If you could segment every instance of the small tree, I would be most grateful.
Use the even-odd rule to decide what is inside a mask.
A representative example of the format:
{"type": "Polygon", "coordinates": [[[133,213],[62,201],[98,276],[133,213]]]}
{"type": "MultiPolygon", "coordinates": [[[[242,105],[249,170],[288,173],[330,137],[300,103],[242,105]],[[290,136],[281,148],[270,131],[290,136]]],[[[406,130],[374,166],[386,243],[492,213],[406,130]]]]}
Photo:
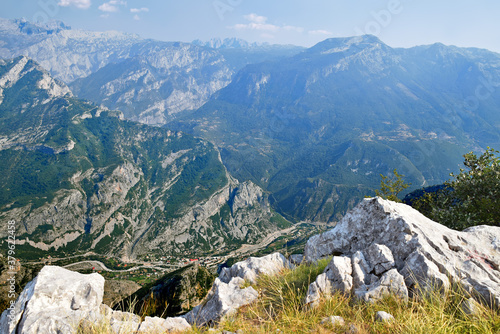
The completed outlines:
{"type": "Polygon", "coordinates": [[[449,227],[460,230],[472,226],[484,224],[499,226],[500,220],[500,158],[496,156],[499,152],[489,147],[479,157],[471,151],[464,155],[464,166],[457,175],[450,173],[452,179],[444,183],[444,187],[435,192],[426,193],[411,205],[430,218],[449,227]]]}
{"type": "Polygon", "coordinates": [[[398,197],[399,193],[409,187],[412,184],[405,183],[403,179],[404,175],[398,173],[396,168],[393,171],[393,176],[390,178],[381,174],[380,190],[375,190],[376,196],[382,197],[382,198],[397,202],[402,202],[398,197]]]}

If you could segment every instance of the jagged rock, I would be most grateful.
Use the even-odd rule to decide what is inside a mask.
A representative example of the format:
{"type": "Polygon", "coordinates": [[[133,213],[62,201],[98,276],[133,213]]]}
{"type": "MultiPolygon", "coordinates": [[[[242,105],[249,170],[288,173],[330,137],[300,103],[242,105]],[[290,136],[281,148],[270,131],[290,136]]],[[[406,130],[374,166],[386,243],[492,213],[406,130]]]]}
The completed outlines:
{"type": "MultiPolygon", "coordinates": [[[[478,299],[482,299],[495,306],[500,305],[500,249],[499,245],[500,235],[500,227],[490,226],[477,226],[460,232],[450,229],[427,218],[409,206],[377,198],[365,199],[345,216],[332,230],[310,238],[305,247],[304,255],[307,262],[312,262],[329,255],[353,256],[357,251],[363,251],[366,258],[369,247],[386,248],[391,251],[394,262],[393,268],[404,277],[406,285],[413,290],[450,286],[450,280],[461,283],[472,295],[479,294],[478,299]]],[[[393,264],[388,253],[380,258],[381,263],[371,263],[379,260],[368,260],[370,268],[376,268],[371,275],[369,285],[377,284],[378,274],[393,264]],[[384,257],[388,261],[381,261],[384,257]]],[[[367,273],[359,263],[363,261],[358,255],[353,262],[353,285],[368,284],[367,273]]]]}
{"type": "Polygon", "coordinates": [[[112,309],[108,306],[103,303],[100,308],[100,313],[105,321],[109,322],[112,331],[116,334],[123,334],[137,331],[140,325],[142,320],[140,316],[128,312],[116,311],[112,309]]]}
{"type": "Polygon", "coordinates": [[[351,259],[352,266],[353,288],[357,289],[369,283],[368,281],[370,277],[368,274],[370,269],[366,260],[362,252],[358,251],[354,253],[351,259]]]}
{"type": "Polygon", "coordinates": [[[390,322],[395,320],[395,318],[390,314],[384,311],[378,311],[376,314],[375,319],[376,317],[376,321],[383,322],[390,322]]]}
{"type": "Polygon", "coordinates": [[[343,317],[339,316],[330,316],[322,319],[321,324],[330,324],[334,326],[343,326],[345,325],[345,321],[343,317]]]}
{"type": "Polygon", "coordinates": [[[81,319],[96,318],[103,298],[104,278],[98,274],[85,275],[69,271],[59,267],[51,266],[45,266],[34,280],[27,285],[17,300],[12,315],[7,310],[3,312],[0,321],[0,332],[8,334],[66,333],[71,332],[81,319]]]}
{"type": "Polygon", "coordinates": [[[361,287],[355,290],[355,295],[360,299],[368,302],[371,301],[376,301],[381,299],[388,294],[392,294],[400,297],[405,300],[408,298],[408,291],[405,283],[404,278],[396,269],[391,269],[382,275],[380,279],[375,281],[371,284],[367,286],[361,287]]]}
{"type": "Polygon", "coordinates": [[[406,258],[404,268],[403,266],[402,272],[405,277],[409,285],[414,285],[420,282],[421,288],[425,289],[432,288],[442,288],[446,289],[451,285],[447,275],[440,272],[439,266],[427,258],[421,250],[418,249],[406,258]],[[427,278],[424,280],[420,278],[427,278]]]}
{"type": "Polygon", "coordinates": [[[284,269],[290,267],[289,261],[280,253],[274,253],[260,258],[250,257],[244,261],[238,262],[229,268],[223,268],[219,276],[220,280],[225,283],[229,283],[233,277],[239,277],[252,283],[254,283],[259,275],[262,274],[270,275],[275,274],[284,269]]]}
{"type": "Polygon", "coordinates": [[[304,258],[302,254],[294,254],[289,257],[290,264],[291,262],[294,265],[300,265],[302,262],[304,258]]]}
{"type": "Polygon", "coordinates": [[[317,306],[321,297],[331,294],[332,290],[331,281],[327,277],[326,273],[321,273],[323,274],[318,275],[315,281],[310,284],[308,290],[305,301],[306,305],[308,305],[313,308],[317,306]]]}
{"type": "Polygon", "coordinates": [[[159,332],[185,330],[191,327],[184,318],[147,318],[141,324],[141,317],[132,313],[112,310],[109,306],[102,304],[104,287],[104,278],[97,273],[85,275],[55,266],[45,266],[34,280],[27,285],[15,303],[12,314],[9,310],[4,311],[0,319],[0,333],[10,334],[73,333],[78,327],[85,331],[92,332],[100,323],[109,324],[112,333],[118,334],[133,333],[137,331],[150,333],[159,332]]]}
{"type": "Polygon", "coordinates": [[[146,317],[144,321],[140,325],[137,333],[158,334],[162,334],[166,332],[171,332],[184,331],[190,329],[191,327],[187,321],[183,318],[179,317],[171,318],[166,319],[157,317],[146,317]]]}
{"type": "Polygon", "coordinates": [[[376,244],[372,244],[366,251],[366,258],[370,264],[370,272],[374,271],[374,274],[379,275],[389,270],[394,267],[395,263],[394,264],[394,259],[391,250],[387,246],[383,245],[376,244]]]}
{"type": "Polygon", "coordinates": [[[256,290],[251,287],[243,288],[242,287],[245,282],[243,278],[237,277],[233,277],[227,284],[218,278],[215,281],[211,290],[203,302],[188,313],[183,316],[190,324],[200,326],[210,324],[220,319],[224,316],[234,313],[240,307],[251,303],[258,298],[258,294],[256,290]]]}
{"type": "Polygon", "coordinates": [[[333,291],[338,290],[344,293],[348,293],[351,291],[353,284],[351,259],[348,257],[342,257],[334,256],[325,269],[324,273],[319,275],[314,282],[309,285],[308,291],[306,296],[305,303],[311,307],[316,307],[321,297],[330,295],[333,291]]]}
{"type": "Polygon", "coordinates": [[[331,284],[331,288],[335,290],[339,290],[344,293],[349,293],[353,285],[352,272],[352,268],[351,259],[348,257],[344,257],[334,256],[330,262],[327,266],[325,270],[326,277],[330,280],[331,284]]]}

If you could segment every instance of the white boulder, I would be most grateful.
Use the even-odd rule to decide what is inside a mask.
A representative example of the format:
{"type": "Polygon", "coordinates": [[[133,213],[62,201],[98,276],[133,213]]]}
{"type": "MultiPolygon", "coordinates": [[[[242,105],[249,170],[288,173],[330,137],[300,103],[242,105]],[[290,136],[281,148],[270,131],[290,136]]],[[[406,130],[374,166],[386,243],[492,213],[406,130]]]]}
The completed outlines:
{"type": "Polygon", "coordinates": [[[0,334],[26,334],[53,333],[57,334],[74,333],[78,327],[90,330],[101,325],[108,325],[113,333],[118,334],[132,333],[144,331],[162,333],[189,329],[191,327],[184,318],[146,318],[146,321],[141,323],[141,317],[132,313],[115,311],[102,303],[105,279],[97,273],[85,275],[55,266],[44,266],[35,279],[28,284],[15,302],[13,310],[4,311],[0,319],[0,334]]]}
{"type": "Polygon", "coordinates": [[[258,276],[262,274],[271,275],[276,274],[282,270],[291,266],[290,262],[280,253],[275,253],[260,257],[251,257],[243,261],[238,262],[229,268],[223,268],[219,276],[220,280],[225,283],[229,283],[233,277],[239,277],[251,283],[255,283],[258,276]]]}
{"type": "Polygon", "coordinates": [[[461,283],[469,292],[479,294],[478,299],[483,299],[491,305],[500,305],[500,227],[490,226],[478,226],[461,231],[452,230],[427,218],[409,206],[377,198],[365,199],[357,206],[345,215],[333,229],[309,239],[304,250],[305,261],[312,262],[330,255],[340,255],[351,258],[353,287],[357,291],[372,290],[368,297],[385,290],[396,291],[403,296],[407,294],[406,287],[413,289],[418,287],[423,289],[441,287],[445,289],[451,285],[451,281],[461,283]],[[404,279],[405,287],[385,284],[384,274],[389,273],[400,282],[400,274],[404,279]]]}
{"type": "Polygon", "coordinates": [[[162,334],[168,332],[176,332],[188,330],[192,327],[185,319],[181,317],[169,318],[150,317],[146,317],[142,323],[141,323],[137,333],[158,334],[162,334]]]}
{"type": "Polygon", "coordinates": [[[0,332],[7,334],[70,333],[82,319],[96,318],[99,314],[99,309],[102,302],[104,287],[104,278],[98,274],[84,275],[54,266],[45,266],[34,280],[27,285],[17,300],[12,313],[8,310],[4,311],[0,319],[0,332]]]}
{"type": "Polygon", "coordinates": [[[241,277],[233,277],[227,284],[218,278],[216,278],[211,290],[202,303],[183,316],[189,324],[200,326],[212,324],[219,320],[226,315],[230,315],[237,311],[238,308],[253,302],[258,298],[258,292],[251,287],[242,288],[245,282],[241,277]]]}

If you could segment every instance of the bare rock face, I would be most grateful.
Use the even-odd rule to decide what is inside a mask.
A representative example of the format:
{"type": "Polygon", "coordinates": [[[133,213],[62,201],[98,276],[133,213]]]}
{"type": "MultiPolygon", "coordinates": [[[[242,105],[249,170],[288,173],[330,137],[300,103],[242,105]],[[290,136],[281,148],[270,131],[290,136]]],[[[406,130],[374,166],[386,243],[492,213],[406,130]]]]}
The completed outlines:
{"type": "Polygon", "coordinates": [[[286,258],[286,257],[279,253],[274,253],[260,258],[250,257],[244,261],[238,262],[229,268],[223,268],[219,276],[219,278],[222,282],[229,283],[233,277],[240,277],[252,283],[255,283],[257,278],[260,274],[272,275],[277,273],[282,270],[291,266],[290,262],[286,258]]]}
{"type": "Polygon", "coordinates": [[[7,310],[3,312],[0,321],[0,333],[21,333],[25,334],[48,333],[70,333],[81,319],[95,317],[102,302],[104,287],[104,278],[98,274],[84,275],[53,266],[46,266],[40,272],[36,278],[27,285],[15,303],[14,309],[11,313],[7,310]]]}
{"type": "Polygon", "coordinates": [[[211,324],[219,320],[226,315],[229,315],[235,312],[238,308],[251,303],[258,298],[258,292],[254,289],[252,287],[242,288],[245,281],[239,277],[233,277],[227,284],[218,278],[215,281],[210,292],[205,299],[204,302],[185,315],[183,316],[190,324],[200,326],[211,324]]]}
{"type": "Polygon", "coordinates": [[[338,290],[342,292],[347,293],[352,289],[353,282],[352,275],[352,266],[350,257],[339,256],[335,256],[328,265],[325,270],[326,277],[331,283],[331,288],[334,290],[338,290]]]}
{"type": "Polygon", "coordinates": [[[364,200],[344,217],[333,229],[309,239],[304,252],[305,261],[312,262],[329,255],[336,255],[326,269],[325,275],[321,275],[310,285],[306,303],[314,305],[322,294],[327,294],[336,289],[346,292],[346,287],[353,285],[350,291],[360,298],[367,301],[376,300],[388,293],[396,294],[406,299],[408,295],[408,288],[414,289],[417,285],[423,289],[439,287],[446,289],[454,282],[460,283],[471,293],[491,306],[500,306],[500,227],[488,226],[478,226],[467,229],[461,232],[450,229],[427,218],[409,206],[377,198],[364,200]],[[338,278],[327,274],[328,271],[345,273],[344,285],[339,286],[338,278]],[[350,259],[351,270],[345,268],[350,259]]]}
{"type": "Polygon", "coordinates": [[[92,329],[95,324],[104,323],[109,325],[112,332],[117,334],[141,332],[154,333],[161,333],[185,330],[191,328],[184,318],[154,318],[146,317],[145,321],[141,322],[141,317],[129,312],[114,311],[109,306],[102,304],[104,288],[104,278],[97,273],[86,275],[74,272],[55,266],[45,266],[34,280],[27,285],[15,303],[12,310],[8,309],[2,313],[0,320],[0,332],[7,334],[71,333],[75,332],[78,327],[92,329]]]}
{"type": "Polygon", "coordinates": [[[244,261],[238,262],[229,268],[223,268],[219,276],[215,281],[211,290],[202,303],[184,316],[189,323],[193,325],[207,325],[216,322],[226,315],[233,313],[239,308],[243,306],[251,303],[258,298],[258,292],[251,287],[241,288],[245,282],[255,283],[260,274],[271,275],[276,274],[282,270],[291,266],[288,260],[281,253],[274,253],[260,258],[250,257],[244,261]]]}
{"type": "Polygon", "coordinates": [[[144,321],[140,325],[137,333],[158,334],[162,334],[166,332],[181,331],[190,329],[191,327],[185,319],[180,317],[170,318],[165,319],[157,317],[146,317],[144,321]]]}
{"type": "Polygon", "coordinates": [[[390,322],[395,320],[394,316],[384,311],[378,311],[376,314],[376,320],[380,322],[390,322]]]}

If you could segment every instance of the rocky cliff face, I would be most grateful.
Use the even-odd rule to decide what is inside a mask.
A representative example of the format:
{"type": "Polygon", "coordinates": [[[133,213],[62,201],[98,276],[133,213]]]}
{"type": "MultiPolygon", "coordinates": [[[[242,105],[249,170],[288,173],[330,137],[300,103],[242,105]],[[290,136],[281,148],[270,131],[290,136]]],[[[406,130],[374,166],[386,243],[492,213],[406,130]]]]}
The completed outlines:
{"type": "Polygon", "coordinates": [[[60,255],[91,250],[101,254],[114,254],[126,259],[152,253],[199,254],[215,250],[222,251],[232,249],[241,244],[258,241],[268,233],[277,230],[278,215],[271,210],[266,195],[252,183],[239,183],[228,174],[221,162],[218,151],[210,143],[176,132],[121,120],[121,114],[74,99],[66,86],[54,79],[31,60],[20,57],[0,64],[0,87],[3,99],[0,104],[0,156],[3,161],[0,202],[0,216],[3,223],[15,219],[19,253],[26,255],[35,253],[37,258],[45,251],[60,255]]]}
{"type": "Polygon", "coordinates": [[[112,63],[85,77],[72,82],[71,87],[77,96],[100,103],[110,108],[122,110],[126,118],[148,124],[164,124],[169,120],[175,118],[175,114],[187,110],[193,110],[198,108],[206,102],[212,94],[229,84],[233,73],[229,68],[223,56],[217,51],[182,43],[166,43],[149,41],[136,46],[137,55],[117,63],[112,63]]]}
{"type": "Polygon", "coordinates": [[[223,55],[216,50],[185,43],[170,43],[143,39],[138,36],[113,31],[107,32],[96,32],[73,30],[61,23],[41,24],[34,24],[24,20],[14,20],[0,19],[0,40],[4,41],[0,48],[0,57],[11,58],[23,55],[36,61],[56,78],[69,84],[73,82],[72,88],[79,97],[91,100],[112,109],[121,109],[127,118],[149,124],[163,124],[178,112],[195,109],[201,106],[214,93],[228,84],[234,72],[228,65],[223,55]]]}

